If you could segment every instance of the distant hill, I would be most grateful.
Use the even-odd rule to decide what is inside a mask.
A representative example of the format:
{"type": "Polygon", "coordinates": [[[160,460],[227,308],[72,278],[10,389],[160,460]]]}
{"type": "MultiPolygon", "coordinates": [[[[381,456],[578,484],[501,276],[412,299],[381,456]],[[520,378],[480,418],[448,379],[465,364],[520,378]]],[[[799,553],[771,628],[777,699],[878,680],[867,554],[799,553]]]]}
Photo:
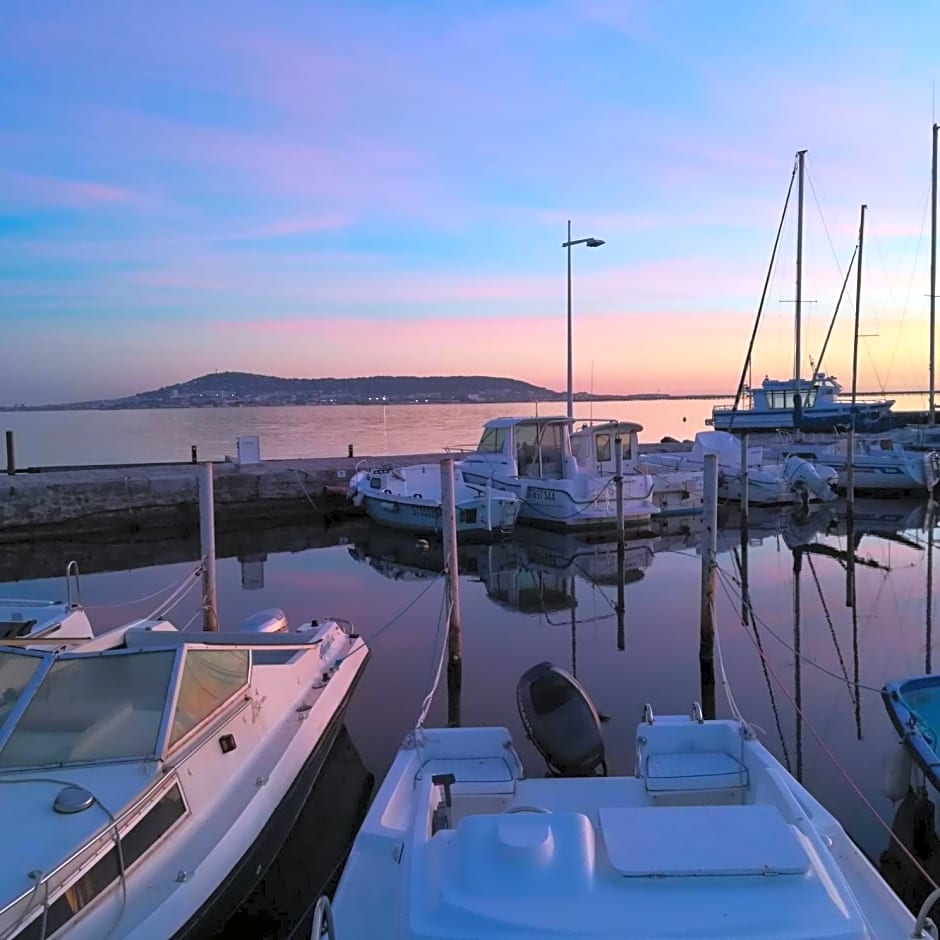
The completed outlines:
{"type": "Polygon", "coordinates": [[[511,378],[486,376],[374,376],[350,378],[288,378],[239,372],[216,372],[186,381],[122,398],[41,407],[45,409],[111,409],[256,406],[271,405],[478,402],[526,402],[564,399],[563,393],[511,378]]]}

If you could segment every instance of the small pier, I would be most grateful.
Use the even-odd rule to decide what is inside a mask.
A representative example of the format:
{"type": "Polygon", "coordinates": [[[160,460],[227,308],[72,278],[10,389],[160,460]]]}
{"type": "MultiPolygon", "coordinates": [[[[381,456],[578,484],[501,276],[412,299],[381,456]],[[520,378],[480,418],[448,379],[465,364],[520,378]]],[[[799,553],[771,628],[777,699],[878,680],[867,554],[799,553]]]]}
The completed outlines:
{"type": "MultiPolygon", "coordinates": [[[[0,542],[16,542],[45,537],[98,533],[138,532],[146,528],[196,526],[199,517],[198,498],[200,464],[179,463],[20,470],[13,474],[0,475],[0,542]]],[[[359,467],[390,463],[437,463],[446,455],[437,453],[383,457],[302,458],[242,464],[227,461],[214,463],[216,522],[220,529],[240,525],[332,520],[361,513],[345,498],[346,483],[359,467]]]]}

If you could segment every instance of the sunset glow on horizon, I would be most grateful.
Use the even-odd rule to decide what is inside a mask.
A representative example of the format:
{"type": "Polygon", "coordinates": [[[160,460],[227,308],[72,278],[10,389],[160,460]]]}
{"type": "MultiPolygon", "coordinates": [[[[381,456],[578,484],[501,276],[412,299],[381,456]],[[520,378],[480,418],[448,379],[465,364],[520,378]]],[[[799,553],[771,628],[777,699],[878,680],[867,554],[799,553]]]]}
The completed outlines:
{"type": "MultiPolygon", "coordinates": [[[[561,391],[565,383],[566,277],[564,242],[569,217],[574,238],[602,237],[603,248],[572,251],[575,389],[599,393],[727,393],[737,384],[797,149],[809,150],[805,205],[804,374],[817,357],[856,241],[860,203],[867,202],[859,388],[922,389],[927,386],[930,143],[938,13],[931,3],[743,5],[615,2],[486,4],[235,2],[216,8],[171,2],[145,8],[112,0],[37,5],[15,0],[5,6],[0,44],[0,406],[118,397],[224,369],[301,377],[413,374],[501,374],[561,391]]],[[[789,212],[755,350],[753,379],[792,372],[795,211],[789,212]]],[[[852,359],[853,273],[823,366],[849,386],[852,359]]]]}

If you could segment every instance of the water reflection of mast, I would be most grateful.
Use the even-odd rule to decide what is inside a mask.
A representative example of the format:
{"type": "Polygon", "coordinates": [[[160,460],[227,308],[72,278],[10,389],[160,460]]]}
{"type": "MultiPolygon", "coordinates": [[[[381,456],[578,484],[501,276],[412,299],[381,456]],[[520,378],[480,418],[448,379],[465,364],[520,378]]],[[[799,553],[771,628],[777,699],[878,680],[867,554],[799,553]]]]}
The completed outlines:
{"type": "Polygon", "coordinates": [[[616,609],[617,617],[617,651],[625,651],[625,550],[623,541],[618,541],[617,558],[617,605],[616,609]]]}
{"type": "Polygon", "coordinates": [[[856,554],[857,548],[855,530],[855,517],[854,501],[849,501],[847,508],[847,540],[848,556],[846,560],[846,606],[851,607],[855,701],[855,711],[857,738],[860,742],[862,738],[861,711],[861,697],[859,693],[860,668],[856,582],[856,554]]]}
{"type": "Polygon", "coordinates": [[[740,532],[741,540],[739,557],[737,550],[732,553],[740,574],[742,599],[741,619],[745,627],[750,626],[753,630],[772,710],[774,717],[785,765],[789,772],[791,768],[791,761],[781,722],[773,684],[771,680],[757,619],[754,615],[749,588],[749,556],[748,523],[746,518],[742,516],[740,532]]]}
{"type": "Polygon", "coordinates": [[[577,642],[576,629],[577,621],[576,612],[577,608],[576,589],[576,579],[573,574],[570,579],[570,592],[572,600],[572,604],[570,609],[571,623],[571,651],[572,675],[577,679],[577,642]]]}
{"type": "Polygon", "coordinates": [[[801,606],[800,577],[802,565],[802,552],[797,549],[793,549],[793,606],[794,628],[795,676],[796,732],[796,778],[802,785],[803,779],[802,722],[802,681],[801,658],[801,627],[800,610],[801,606]]]}

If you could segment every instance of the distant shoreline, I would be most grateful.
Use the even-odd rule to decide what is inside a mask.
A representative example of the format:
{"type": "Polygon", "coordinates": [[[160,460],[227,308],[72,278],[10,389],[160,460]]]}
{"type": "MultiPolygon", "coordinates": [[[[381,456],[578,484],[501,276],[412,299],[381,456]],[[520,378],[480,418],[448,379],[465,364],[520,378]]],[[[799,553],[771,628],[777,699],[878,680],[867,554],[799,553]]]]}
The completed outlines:
{"type": "MultiPolygon", "coordinates": [[[[282,403],[247,402],[184,404],[176,403],[137,405],[124,404],[117,406],[80,404],[72,405],[0,405],[0,413],[66,412],[81,411],[119,412],[128,411],[155,411],[228,410],[250,408],[357,407],[434,405],[522,405],[563,403],[564,399],[521,399],[498,401],[437,400],[424,402],[412,401],[377,401],[330,403],[282,403]]],[[[701,401],[734,399],[734,393],[723,394],[707,393],[676,395],[670,394],[644,393],[631,395],[593,396],[575,396],[575,402],[581,404],[612,402],[651,401],[701,401]]],[[[858,391],[859,397],[929,395],[929,390],[858,391]]]]}

